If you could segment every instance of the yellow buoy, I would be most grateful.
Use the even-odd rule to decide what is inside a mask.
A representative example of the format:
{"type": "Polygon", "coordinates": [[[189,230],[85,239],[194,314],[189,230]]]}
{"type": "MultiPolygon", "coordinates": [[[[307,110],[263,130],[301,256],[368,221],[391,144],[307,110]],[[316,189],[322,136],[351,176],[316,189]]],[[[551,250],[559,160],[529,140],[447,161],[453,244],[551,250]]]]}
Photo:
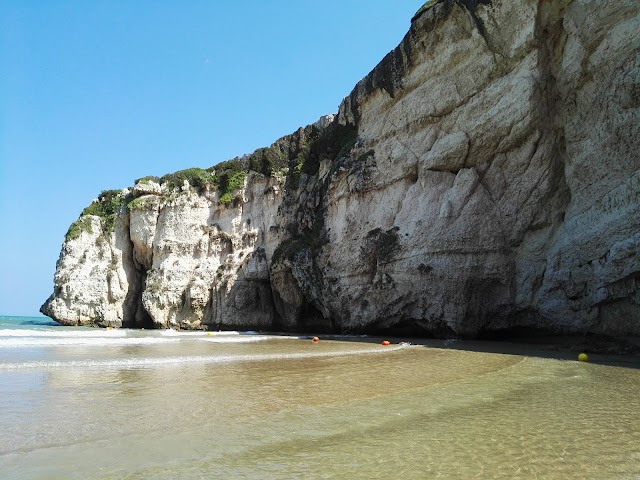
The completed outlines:
{"type": "Polygon", "coordinates": [[[207,333],[208,336],[212,336],[212,333],[210,332],[207,333]]]}
{"type": "Polygon", "coordinates": [[[588,355],[585,353],[580,353],[578,356],[578,360],[581,362],[588,362],[588,355]]]}

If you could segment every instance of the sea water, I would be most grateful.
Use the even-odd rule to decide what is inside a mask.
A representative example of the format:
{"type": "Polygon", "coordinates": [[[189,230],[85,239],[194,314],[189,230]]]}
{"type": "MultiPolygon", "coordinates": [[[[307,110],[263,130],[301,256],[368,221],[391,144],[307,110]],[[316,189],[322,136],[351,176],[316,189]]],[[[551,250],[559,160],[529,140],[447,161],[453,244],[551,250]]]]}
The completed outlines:
{"type": "Polygon", "coordinates": [[[348,337],[314,343],[307,337],[279,336],[248,332],[196,332],[112,330],[59,326],[45,318],[0,317],[0,479],[198,479],[433,478],[640,479],[640,370],[635,360],[600,358],[613,364],[584,363],[512,347],[512,354],[490,353],[491,344],[431,341],[424,345],[380,346],[380,339],[348,337]]]}

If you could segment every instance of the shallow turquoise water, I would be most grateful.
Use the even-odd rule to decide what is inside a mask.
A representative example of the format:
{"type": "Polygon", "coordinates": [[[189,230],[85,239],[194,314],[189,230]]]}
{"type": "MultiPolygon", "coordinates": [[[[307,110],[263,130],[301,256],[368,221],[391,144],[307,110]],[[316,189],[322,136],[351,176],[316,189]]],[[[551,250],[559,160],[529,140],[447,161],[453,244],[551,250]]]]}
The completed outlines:
{"type": "Polygon", "coordinates": [[[380,346],[377,339],[324,340],[314,345],[308,338],[280,337],[259,334],[110,330],[35,325],[28,319],[0,320],[0,478],[114,479],[119,478],[506,478],[640,478],[640,369],[528,356],[508,355],[465,350],[465,343],[456,343],[457,350],[443,348],[444,342],[432,342],[427,346],[380,346]]]}

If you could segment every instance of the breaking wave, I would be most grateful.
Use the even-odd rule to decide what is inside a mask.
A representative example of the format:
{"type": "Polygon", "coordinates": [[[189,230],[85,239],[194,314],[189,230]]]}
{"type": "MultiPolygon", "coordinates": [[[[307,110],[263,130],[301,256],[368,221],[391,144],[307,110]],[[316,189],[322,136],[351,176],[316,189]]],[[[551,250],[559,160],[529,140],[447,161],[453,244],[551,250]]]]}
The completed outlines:
{"type": "Polygon", "coordinates": [[[79,330],[63,329],[59,327],[55,330],[44,330],[22,329],[0,329],[0,338],[5,337],[89,337],[94,337],[98,338],[109,337],[123,337],[127,336],[127,331],[115,329],[111,330],[102,329],[84,330],[79,330]]]}
{"type": "Polygon", "coordinates": [[[0,338],[0,348],[40,347],[71,346],[94,346],[98,347],[113,346],[126,346],[145,345],[162,344],[178,342],[180,339],[171,339],[155,337],[122,337],[108,338],[86,337],[64,337],[60,338],[34,337],[12,337],[10,338],[0,338]]]}

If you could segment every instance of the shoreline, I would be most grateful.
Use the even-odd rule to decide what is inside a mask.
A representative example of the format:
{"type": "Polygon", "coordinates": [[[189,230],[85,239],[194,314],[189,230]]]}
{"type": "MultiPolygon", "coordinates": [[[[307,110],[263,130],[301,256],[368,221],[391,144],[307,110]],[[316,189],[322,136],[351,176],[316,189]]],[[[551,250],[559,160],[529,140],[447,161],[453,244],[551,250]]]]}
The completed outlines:
{"type": "MultiPolygon", "coordinates": [[[[562,360],[577,361],[577,357],[581,352],[589,355],[589,363],[636,368],[640,368],[640,337],[615,337],[604,334],[564,334],[558,335],[540,334],[505,336],[497,338],[439,338],[431,338],[392,334],[386,335],[380,332],[369,334],[340,334],[321,332],[271,331],[242,328],[222,330],[222,332],[236,331],[241,332],[251,331],[257,334],[281,336],[298,336],[303,339],[311,339],[316,336],[323,340],[329,340],[364,343],[380,343],[386,339],[393,344],[406,343],[432,348],[462,350],[500,354],[538,357],[562,360]]],[[[47,322],[56,322],[49,317],[2,315],[0,318],[18,318],[33,320],[37,319],[43,321],[42,326],[54,326],[47,322]]],[[[203,329],[184,331],[216,334],[216,331],[203,329]]],[[[144,332],[160,331],[164,329],[121,329],[144,332]]],[[[87,328],[106,329],[92,324],[87,328]]],[[[28,322],[24,325],[34,326],[36,322],[28,322]]],[[[173,329],[178,334],[184,330],[173,329]]],[[[66,325],[56,324],[62,327],[66,325]]]]}
{"type": "MultiPolygon", "coordinates": [[[[361,343],[380,343],[384,340],[390,341],[392,345],[404,342],[430,348],[471,351],[475,352],[537,357],[561,360],[576,361],[580,353],[587,353],[589,357],[589,363],[640,369],[640,337],[628,337],[620,338],[616,337],[575,335],[551,336],[537,336],[495,340],[496,339],[437,339],[374,335],[370,336],[348,336],[324,334],[317,334],[321,340],[351,341],[361,343]]],[[[270,332],[274,335],[292,335],[285,332],[270,332]]],[[[304,337],[312,338],[311,334],[304,337]]],[[[258,332],[264,334],[268,332],[258,332]]]]}

